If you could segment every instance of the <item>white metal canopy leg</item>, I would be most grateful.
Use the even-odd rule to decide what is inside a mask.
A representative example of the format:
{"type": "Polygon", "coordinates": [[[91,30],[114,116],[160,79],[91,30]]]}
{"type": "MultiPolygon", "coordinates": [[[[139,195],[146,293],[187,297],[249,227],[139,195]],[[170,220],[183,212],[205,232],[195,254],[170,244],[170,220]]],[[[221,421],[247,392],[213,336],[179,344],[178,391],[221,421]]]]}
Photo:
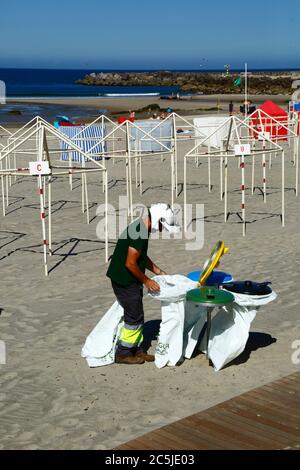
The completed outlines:
{"type": "Polygon", "coordinates": [[[225,223],[227,222],[228,210],[228,160],[227,156],[225,157],[224,172],[225,179],[224,184],[224,211],[225,223]]]}
{"type": "Polygon", "coordinates": [[[298,196],[299,177],[299,137],[296,138],[296,144],[295,142],[296,148],[296,156],[295,154],[296,162],[296,175],[295,192],[296,196],[298,196]]]}
{"type": "MultiPolygon", "coordinates": [[[[266,181],[266,155],[264,152],[262,156],[263,175],[263,195],[264,203],[268,202],[267,201],[266,181]]],[[[265,150],[265,141],[263,144],[263,150],[265,150]]]]}
{"type": "Polygon", "coordinates": [[[52,202],[51,197],[52,199],[52,178],[51,175],[48,179],[48,240],[49,256],[52,256],[52,202]]]}
{"type": "Polygon", "coordinates": [[[38,177],[39,192],[40,198],[40,204],[41,218],[42,224],[43,244],[43,252],[44,266],[45,276],[48,276],[47,255],[47,244],[46,235],[45,214],[44,205],[43,190],[42,177],[40,174],[38,177]]]}
{"type": "Polygon", "coordinates": [[[108,177],[107,170],[105,170],[105,176],[104,174],[105,182],[105,261],[107,264],[108,260],[108,245],[109,237],[108,228],[109,230],[108,223],[108,177]]]}
{"type": "Polygon", "coordinates": [[[222,202],[223,198],[223,156],[221,156],[220,159],[220,199],[222,202]]]}
{"type": "MultiPolygon", "coordinates": [[[[5,200],[5,191],[4,176],[5,175],[1,174],[1,185],[2,201],[2,205],[3,215],[5,218],[6,213],[5,200]]],[[[0,170],[3,170],[2,161],[0,163],[1,163],[0,170]]]]}
{"type": "Polygon", "coordinates": [[[285,155],[283,150],[282,153],[282,227],[285,227],[285,155]]]}
{"type": "Polygon", "coordinates": [[[241,189],[242,193],[242,214],[243,232],[243,236],[247,235],[246,234],[246,220],[245,201],[245,159],[244,155],[242,155],[241,160],[241,165],[240,163],[242,175],[242,185],[241,189]]]}

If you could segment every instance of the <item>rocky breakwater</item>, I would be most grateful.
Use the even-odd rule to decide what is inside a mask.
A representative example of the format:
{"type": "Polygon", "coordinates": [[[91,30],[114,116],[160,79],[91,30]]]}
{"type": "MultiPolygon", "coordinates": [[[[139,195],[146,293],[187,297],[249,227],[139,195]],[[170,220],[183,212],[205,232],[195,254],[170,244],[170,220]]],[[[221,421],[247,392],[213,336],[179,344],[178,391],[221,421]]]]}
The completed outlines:
{"type": "MultiPolygon", "coordinates": [[[[157,72],[109,72],[91,73],[80,79],[75,82],[76,84],[87,85],[110,86],[173,86],[178,87],[180,91],[190,92],[195,93],[200,92],[206,94],[222,94],[226,93],[235,94],[243,93],[244,85],[244,80],[243,73],[231,73],[228,75],[218,72],[178,72],[161,71],[157,72]],[[238,85],[233,83],[240,78],[240,82],[238,85]]],[[[299,72],[257,72],[248,74],[248,81],[249,93],[254,94],[291,94],[291,89],[292,81],[299,77],[299,72]]]]}

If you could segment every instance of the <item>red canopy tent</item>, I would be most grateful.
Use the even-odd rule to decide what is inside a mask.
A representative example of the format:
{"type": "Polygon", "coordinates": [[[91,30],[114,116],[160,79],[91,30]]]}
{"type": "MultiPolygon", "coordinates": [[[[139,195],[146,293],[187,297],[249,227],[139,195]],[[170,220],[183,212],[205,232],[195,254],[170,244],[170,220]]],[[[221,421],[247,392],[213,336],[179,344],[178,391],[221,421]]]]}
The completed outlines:
{"type": "MultiPolygon", "coordinates": [[[[288,135],[287,124],[288,126],[288,113],[283,109],[270,100],[268,100],[255,111],[252,116],[251,121],[253,127],[256,131],[260,132],[264,131],[270,133],[270,137],[274,139],[278,138],[281,140],[287,140],[283,138],[288,135]],[[279,124],[281,122],[283,126],[279,124]]],[[[254,137],[258,138],[258,134],[254,133],[254,137]]]]}

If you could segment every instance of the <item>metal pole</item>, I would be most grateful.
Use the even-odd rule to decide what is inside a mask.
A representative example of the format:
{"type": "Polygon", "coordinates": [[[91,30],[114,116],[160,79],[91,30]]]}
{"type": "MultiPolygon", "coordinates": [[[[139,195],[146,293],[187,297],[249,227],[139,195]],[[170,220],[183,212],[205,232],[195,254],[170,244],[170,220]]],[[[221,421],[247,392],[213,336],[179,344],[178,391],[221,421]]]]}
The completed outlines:
{"type": "MultiPolygon", "coordinates": [[[[266,195],[267,197],[266,190],[266,155],[264,152],[262,156],[263,174],[263,193],[264,203],[266,203],[266,195]]],[[[264,151],[266,147],[266,143],[264,139],[263,141],[263,149],[264,151]]]]}
{"type": "Polygon", "coordinates": [[[220,199],[222,202],[223,198],[223,160],[224,162],[223,155],[223,143],[222,141],[222,146],[221,150],[222,152],[222,156],[220,158],[220,199]]]}
{"type": "Polygon", "coordinates": [[[245,119],[247,119],[248,112],[247,108],[248,96],[248,77],[247,75],[248,71],[248,67],[246,62],[245,65],[245,119]]]}
{"type": "Polygon", "coordinates": [[[173,116],[173,130],[174,146],[175,164],[175,189],[176,197],[177,199],[178,191],[178,152],[177,141],[176,122],[174,114],[173,116]]]}
{"type": "Polygon", "coordinates": [[[48,242],[49,252],[49,256],[52,256],[52,200],[51,202],[52,194],[52,178],[53,177],[49,176],[48,181],[48,242]]]}
{"type": "Polygon", "coordinates": [[[125,161],[125,165],[126,183],[126,191],[128,207],[127,210],[127,214],[129,217],[130,213],[130,209],[129,192],[129,182],[128,165],[128,156],[127,156],[125,161]]]}
{"type": "MultiPolygon", "coordinates": [[[[17,166],[16,159],[16,153],[14,153],[14,168],[18,167],[17,166]]],[[[17,181],[17,175],[15,175],[14,180],[17,181]]]]}
{"type": "Polygon", "coordinates": [[[105,170],[105,258],[106,264],[108,261],[108,242],[109,238],[108,233],[108,177],[107,170],[105,170]]]}
{"type": "Polygon", "coordinates": [[[285,158],[284,151],[282,151],[282,227],[285,227],[285,158]]]}
{"type": "Polygon", "coordinates": [[[225,185],[224,203],[224,207],[225,223],[227,222],[228,206],[228,159],[226,155],[225,160],[225,167],[224,171],[225,175],[225,180],[224,187],[225,185]]]}
{"type": "Polygon", "coordinates": [[[242,188],[241,186],[242,194],[242,212],[243,230],[243,236],[247,235],[246,234],[246,220],[245,201],[245,157],[243,154],[241,157],[241,161],[242,179],[242,188]]]}
{"type": "Polygon", "coordinates": [[[142,157],[140,157],[139,160],[139,179],[140,195],[142,196],[143,191],[142,184],[142,157]]]}
{"type": "MultiPolygon", "coordinates": [[[[209,190],[209,194],[211,191],[211,164],[210,157],[208,154],[208,178],[209,190]]],[[[210,145],[208,148],[208,152],[210,155],[210,145]]]]}
{"type": "Polygon", "coordinates": [[[86,206],[87,220],[87,224],[91,223],[90,222],[89,213],[89,205],[88,196],[87,179],[87,174],[85,173],[82,175],[84,176],[85,190],[85,196],[86,206]]]}
{"type": "Polygon", "coordinates": [[[82,213],[84,213],[85,209],[85,197],[84,180],[84,175],[82,172],[81,177],[81,191],[82,207],[82,213]]]}
{"type": "MultiPolygon", "coordinates": [[[[5,192],[4,177],[2,173],[1,176],[1,185],[2,199],[2,203],[3,215],[5,218],[6,213],[5,200],[5,192]]],[[[3,165],[2,161],[0,161],[1,167],[0,165],[0,170],[3,170],[3,165]]]]}
{"type": "Polygon", "coordinates": [[[185,155],[184,158],[184,179],[183,184],[184,202],[184,231],[186,234],[187,230],[187,215],[186,210],[187,212],[186,204],[187,206],[187,172],[187,159],[185,155]]]}
{"type": "Polygon", "coordinates": [[[252,157],[252,170],[251,187],[251,192],[253,196],[254,193],[254,188],[255,172],[255,155],[253,152],[252,157]]]}
{"type": "Polygon", "coordinates": [[[174,149],[171,154],[171,205],[173,209],[174,203],[174,188],[175,186],[174,175],[175,177],[174,172],[174,149]]]}
{"type": "MultiPolygon", "coordinates": [[[[9,204],[9,184],[8,184],[9,182],[8,175],[6,175],[6,204],[7,208],[9,204]]],[[[6,166],[6,170],[9,170],[8,165],[8,157],[6,157],[5,162],[6,166]]]]}
{"type": "Polygon", "coordinates": [[[297,197],[298,195],[299,177],[299,137],[296,138],[296,144],[295,142],[296,148],[296,178],[295,193],[297,197]]]}
{"type": "Polygon", "coordinates": [[[137,190],[138,187],[138,160],[139,159],[135,158],[135,186],[137,190]]]}
{"type": "Polygon", "coordinates": [[[44,266],[45,274],[46,278],[48,276],[47,257],[47,243],[46,236],[45,217],[44,204],[43,191],[42,178],[40,174],[38,177],[39,192],[40,198],[40,204],[41,218],[42,224],[43,244],[43,248],[44,266]]]}
{"type": "MultiPolygon", "coordinates": [[[[70,189],[72,192],[73,188],[73,183],[72,166],[72,153],[74,153],[69,151],[68,153],[69,161],[69,169],[70,171],[69,176],[69,181],[70,189]]],[[[67,146],[67,149],[70,150],[70,148],[71,147],[67,146]]]]}
{"type": "Polygon", "coordinates": [[[129,194],[129,214],[131,218],[131,221],[133,221],[133,205],[132,186],[132,178],[131,161],[130,142],[129,123],[127,119],[126,124],[126,128],[127,146],[128,164],[129,194]]]}

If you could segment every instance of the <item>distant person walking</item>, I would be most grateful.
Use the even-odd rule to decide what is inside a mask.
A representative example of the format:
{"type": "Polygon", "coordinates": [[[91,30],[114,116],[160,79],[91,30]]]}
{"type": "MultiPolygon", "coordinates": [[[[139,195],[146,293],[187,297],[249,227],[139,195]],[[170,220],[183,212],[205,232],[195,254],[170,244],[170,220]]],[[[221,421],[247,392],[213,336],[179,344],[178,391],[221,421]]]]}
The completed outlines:
{"type": "Polygon", "coordinates": [[[232,101],[230,101],[229,106],[229,115],[232,116],[234,112],[234,106],[232,101]]]}

